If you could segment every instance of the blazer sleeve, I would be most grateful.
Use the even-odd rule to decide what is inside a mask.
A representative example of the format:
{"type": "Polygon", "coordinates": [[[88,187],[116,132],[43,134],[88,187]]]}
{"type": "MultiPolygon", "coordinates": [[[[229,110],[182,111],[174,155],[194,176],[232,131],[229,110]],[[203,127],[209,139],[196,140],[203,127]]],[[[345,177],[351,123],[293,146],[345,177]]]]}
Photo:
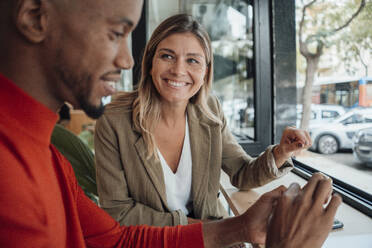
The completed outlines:
{"type": "Polygon", "coordinates": [[[222,146],[222,168],[230,177],[231,184],[236,187],[245,190],[252,188],[261,186],[288,173],[293,168],[293,164],[290,158],[280,169],[277,168],[272,150],[275,145],[270,146],[256,158],[253,158],[246,153],[238,143],[228,128],[225,118],[218,100],[216,98],[216,104],[222,124],[221,130],[222,146]]]}
{"type": "Polygon", "coordinates": [[[104,114],[96,123],[95,138],[95,153],[96,167],[97,189],[99,197],[99,203],[102,208],[122,225],[137,225],[144,224],[156,226],[169,226],[184,225],[188,224],[186,215],[180,210],[168,212],[164,212],[156,210],[131,198],[128,188],[125,172],[122,167],[126,166],[122,163],[118,140],[116,132],[123,132],[123,130],[115,130],[104,114]]]}

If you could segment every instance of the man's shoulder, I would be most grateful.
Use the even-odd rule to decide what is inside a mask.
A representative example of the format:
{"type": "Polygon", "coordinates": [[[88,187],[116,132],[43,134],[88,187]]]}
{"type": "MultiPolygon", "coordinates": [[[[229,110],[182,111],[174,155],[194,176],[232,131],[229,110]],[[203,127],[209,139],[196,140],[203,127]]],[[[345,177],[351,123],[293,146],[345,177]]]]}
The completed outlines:
{"type": "Polygon", "coordinates": [[[0,188],[2,189],[2,193],[0,195],[0,202],[15,200],[19,197],[21,198],[26,197],[30,197],[30,190],[34,191],[36,187],[34,178],[35,170],[31,166],[29,162],[33,159],[27,155],[31,153],[27,152],[33,149],[29,147],[20,146],[19,143],[14,140],[12,136],[7,135],[0,131],[0,173],[1,177],[0,184],[0,188]]]}
{"type": "Polygon", "coordinates": [[[55,145],[51,144],[50,143],[50,148],[52,155],[53,159],[56,161],[56,165],[54,166],[60,167],[65,175],[70,178],[71,177],[73,178],[75,175],[72,166],[70,162],[58,149],[55,145]]]}
{"type": "Polygon", "coordinates": [[[31,149],[28,145],[27,139],[28,141],[27,133],[24,133],[22,129],[20,129],[15,125],[11,125],[11,123],[4,122],[4,120],[0,120],[0,160],[0,167],[3,169],[7,168],[10,169],[14,169],[14,164],[18,164],[24,161],[21,157],[25,151],[31,149]]]}
{"type": "MultiPolygon", "coordinates": [[[[5,135],[0,130],[0,159],[1,157],[0,166],[0,171],[7,170],[14,170],[14,164],[20,163],[18,155],[17,157],[16,147],[12,143],[12,139],[10,139],[10,137],[5,135]]],[[[2,174],[0,173],[0,175],[4,175],[2,174]]]]}

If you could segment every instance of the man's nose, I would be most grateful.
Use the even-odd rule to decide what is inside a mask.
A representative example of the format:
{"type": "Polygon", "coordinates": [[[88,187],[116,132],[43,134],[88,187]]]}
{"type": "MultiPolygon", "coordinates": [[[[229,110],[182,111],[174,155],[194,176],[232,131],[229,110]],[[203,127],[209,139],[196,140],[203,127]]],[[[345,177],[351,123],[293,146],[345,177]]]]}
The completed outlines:
{"type": "Polygon", "coordinates": [[[183,60],[177,59],[172,65],[170,72],[177,75],[182,75],[186,74],[186,65],[183,60]]]}
{"type": "Polygon", "coordinates": [[[126,42],[124,43],[126,44],[122,44],[119,49],[118,53],[115,59],[115,66],[121,69],[129,70],[130,69],[133,67],[134,63],[133,56],[132,58],[131,52],[126,42]]]}

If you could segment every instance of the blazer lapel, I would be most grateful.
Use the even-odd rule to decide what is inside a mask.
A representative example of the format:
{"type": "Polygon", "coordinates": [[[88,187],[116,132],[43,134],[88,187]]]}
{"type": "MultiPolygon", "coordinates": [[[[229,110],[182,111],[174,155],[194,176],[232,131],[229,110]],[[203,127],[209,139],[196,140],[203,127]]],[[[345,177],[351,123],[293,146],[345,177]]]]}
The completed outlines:
{"type": "MultiPolygon", "coordinates": [[[[189,104],[187,113],[188,115],[190,134],[190,141],[192,157],[192,187],[191,192],[193,200],[193,204],[194,212],[202,213],[203,204],[202,204],[205,199],[207,193],[209,168],[208,167],[210,161],[211,137],[211,133],[210,126],[202,121],[203,117],[199,117],[193,104],[189,104]]],[[[200,217],[199,215],[194,217],[200,217]]]]}
{"type": "Polygon", "coordinates": [[[158,193],[166,209],[169,211],[166,198],[165,186],[164,179],[163,170],[161,165],[159,161],[153,158],[149,159],[147,159],[146,148],[144,140],[142,136],[141,135],[135,144],[135,147],[138,154],[138,155],[142,161],[142,163],[146,170],[149,176],[149,177],[158,193]]]}

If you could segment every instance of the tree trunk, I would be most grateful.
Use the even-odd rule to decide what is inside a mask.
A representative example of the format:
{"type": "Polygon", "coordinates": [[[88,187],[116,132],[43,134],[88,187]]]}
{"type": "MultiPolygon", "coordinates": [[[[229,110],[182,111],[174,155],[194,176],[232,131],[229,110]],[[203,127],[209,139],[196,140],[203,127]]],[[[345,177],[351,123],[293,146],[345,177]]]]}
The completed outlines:
{"type": "Polygon", "coordinates": [[[308,130],[309,126],[309,123],[311,115],[312,92],[312,91],[314,80],[315,75],[318,69],[318,66],[321,53],[319,55],[307,56],[306,59],[307,63],[306,70],[306,74],[305,83],[303,91],[302,100],[303,105],[302,112],[301,123],[300,128],[303,129],[308,130]]]}
{"type": "Polygon", "coordinates": [[[360,60],[360,61],[362,64],[365,70],[365,75],[367,78],[368,74],[368,64],[364,62],[364,61],[361,55],[361,51],[359,49],[358,52],[358,56],[360,60]]]}

